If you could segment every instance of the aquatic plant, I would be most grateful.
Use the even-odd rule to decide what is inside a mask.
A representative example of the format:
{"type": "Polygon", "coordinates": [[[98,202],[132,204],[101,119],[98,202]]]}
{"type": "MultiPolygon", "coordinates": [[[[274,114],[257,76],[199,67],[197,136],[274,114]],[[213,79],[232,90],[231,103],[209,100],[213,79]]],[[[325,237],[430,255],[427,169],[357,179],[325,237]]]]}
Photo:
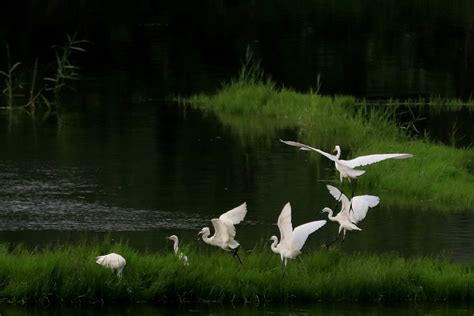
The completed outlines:
{"type": "Polygon", "coordinates": [[[5,87],[3,91],[2,91],[4,95],[5,95],[7,99],[6,104],[7,108],[11,109],[13,105],[13,99],[14,91],[16,87],[20,87],[21,85],[16,84],[16,81],[14,79],[14,73],[16,69],[21,63],[22,62],[17,62],[12,65],[11,62],[10,54],[10,50],[8,44],[6,44],[7,64],[7,70],[5,71],[0,71],[0,75],[4,76],[5,87]]]}
{"type": "MultiPolygon", "coordinates": [[[[21,62],[17,62],[12,65],[10,59],[10,52],[8,44],[6,45],[7,53],[7,67],[6,71],[0,71],[0,75],[4,77],[5,88],[3,89],[3,93],[6,97],[6,108],[10,110],[14,107],[27,111],[34,118],[36,110],[42,110],[42,114],[43,121],[50,113],[54,113],[58,104],[58,98],[62,89],[68,86],[68,81],[78,79],[78,67],[72,63],[72,55],[73,51],[86,52],[86,50],[80,46],[88,41],[76,39],[76,34],[72,35],[67,34],[67,40],[66,44],[53,46],[55,53],[55,64],[53,76],[44,77],[46,84],[38,87],[37,78],[41,72],[38,68],[38,58],[36,58],[32,69],[31,82],[29,86],[29,92],[26,101],[24,94],[20,94],[17,90],[24,88],[24,85],[19,82],[16,73],[21,62]],[[21,102],[14,102],[14,96],[20,96],[21,102]],[[47,91],[51,91],[53,96],[48,95],[47,91]],[[37,102],[38,98],[42,102],[37,102]]],[[[25,75],[27,71],[23,71],[20,75],[25,75]]]]}
{"type": "MultiPolygon", "coordinates": [[[[48,90],[53,91],[55,99],[56,101],[60,92],[63,88],[67,86],[67,82],[71,80],[77,80],[79,77],[78,71],[79,67],[73,64],[71,60],[71,56],[74,51],[82,52],[85,53],[86,51],[81,45],[89,42],[85,40],[77,40],[76,38],[77,34],[70,35],[66,33],[67,41],[64,45],[56,45],[52,47],[55,49],[56,65],[56,69],[55,73],[53,77],[45,77],[44,80],[53,84],[45,88],[48,90]]],[[[46,101],[46,104],[50,104],[50,102],[46,101]]]]}

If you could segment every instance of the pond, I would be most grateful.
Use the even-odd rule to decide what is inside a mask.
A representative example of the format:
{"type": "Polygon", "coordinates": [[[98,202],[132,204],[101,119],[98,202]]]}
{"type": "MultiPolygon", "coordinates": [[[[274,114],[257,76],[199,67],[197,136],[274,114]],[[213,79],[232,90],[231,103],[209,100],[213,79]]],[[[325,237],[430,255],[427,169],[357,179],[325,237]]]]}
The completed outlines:
{"type": "MultiPolygon", "coordinates": [[[[194,242],[201,227],[212,225],[209,220],[246,201],[248,205],[248,214],[245,221],[238,226],[238,239],[246,249],[251,249],[278,232],[276,220],[284,204],[289,201],[293,208],[293,220],[295,224],[325,218],[321,211],[324,206],[334,207],[334,202],[324,185],[334,183],[335,171],[329,160],[312,160],[310,154],[296,151],[274,139],[255,139],[251,142],[244,142],[210,115],[163,102],[151,102],[129,107],[127,111],[103,118],[95,113],[69,113],[61,116],[60,127],[55,125],[32,128],[30,118],[19,113],[11,130],[2,129],[0,161],[2,181],[0,187],[0,236],[3,240],[30,245],[75,242],[109,233],[114,240],[122,239],[141,249],[158,249],[171,246],[163,237],[172,234],[179,235],[184,243],[194,242]]],[[[474,243],[469,233],[474,226],[474,215],[469,213],[452,215],[430,214],[412,209],[387,208],[382,201],[360,225],[363,231],[349,233],[343,247],[349,251],[366,252],[397,252],[407,255],[444,253],[457,260],[470,259],[474,256],[474,243]]],[[[339,226],[330,222],[311,239],[308,247],[316,248],[335,237],[339,226]]],[[[292,137],[293,131],[281,133],[282,138],[292,137]]],[[[3,126],[7,126],[8,116],[2,116],[3,126]]]]}
{"type": "MultiPolygon", "coordinates": [[[[10,43],[12,59],[22,61],[21,82],[30,82],[29,71],[35,57],[39,56],[43,75],[50,69],[54,56],[50,46],[62,42],[65,32],[78,32],[80,38],[89,40],[88,52],[74,60],[81,66],[81,79],[63,101],[68,107],[56,117],[40,124],[21,111],[0,111],[0,241],[31,247],[70,244],[110,237],[113,241],[124,240],[139,250],[171,251],[171,244],[163,237],[178,234],[183,243],[195,243],[199,229],[211,225],[209,220],[245,201],[249,204],[247,218],[237,228],[237,237],[246,251],[261,243],[269,247],[269,236],[279,233],[275,222],[283,206],[288,200],[292,204],[294,225],[325,218],[320,209],[335,203],[324,186],[335,180],[335,169],[329,161],[312,159],[310,153],[299,152],[278,142],[278,138],[295,139],[295,130],[280,130],[278,137],[254,136],[251,140],[242,138],[212,115],[179,106],[169,101],[171,96],[215,91],[237,73],[247,46],[252,48],[266,72],[280,85],[303,91],[318,88],[317,76],[321,78],[320,92],[324,94],[346,94],[371,100],[436,96],[469,100],[474,86],[473,1],[403,1],[390,0],[383,2],[352,1],[254,2],[139,1],[132,6],[120,0],[112,7],[87,1],[69,5],[51,1],[47,7],[28,0],[24,6],[12,1],[3,13],[1,39],[10,43]],[[25,14],[29,23],[18,23],[25,14]]],[[[458,214],[421,212],[416,209],[386,207],[383,200],[360,224],[362,232],[350,232],[342,247],[345,251],[373,253],[395,252],[405,256],[444,254],[457,262],[474,258],[474,215],[471,211],[458,214]]],[[[467,314],[471,306],[403,306],[323,305],[287,308],[183,306],[171,309],[144,305],[102,310],[92,308],[32,310],[0,305],[0,313],[24,315],[35,314],[164,314],[212,313],[333,314],[467,314]]],[[[473,108],[431,110],[421,107],[401,116],[402,123],[413,121],[420,133],[429,132],[432,139],[449,145],[467,147],[474,143],[473,108]]],[[[338,225],[329,223],[309,239],[304,251],[314,251],[336,236],[338,225]]],[[[0,59],[3,71],[5,56],[2,49],[0,59]]]]}

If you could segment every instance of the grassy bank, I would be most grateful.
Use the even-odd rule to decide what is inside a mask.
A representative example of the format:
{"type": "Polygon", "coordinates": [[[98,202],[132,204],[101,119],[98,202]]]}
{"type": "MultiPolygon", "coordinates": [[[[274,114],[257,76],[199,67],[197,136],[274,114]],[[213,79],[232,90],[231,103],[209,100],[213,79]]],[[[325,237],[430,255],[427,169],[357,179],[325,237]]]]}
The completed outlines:
{"type": "Polygon", "coordinates": [[[93,247],[84,246],[36,251],[21,249],[10,252],[4,245],[0,249],[0,300],[4,302],[39,305],[50,304],[101,304],[145,302],[159,303],[200,302],[214,301],[226,303],[264,302],[271,303],[301,302],[312,303],[320,301],[334,302],[345,301],[374,302],[420,302],[471,301],[474,297],[474,263],[453,264],[444,259],[422,258],[405,259],[395,255],[347,255],[335,249],[303,253],[301,262],[291,261],[283,275],[278,256],[263,248],[241,254],[244,264],[240,265],[230,254],[214,249],[205,252],[187,249],[190,265],[184,268],[171,253],[140,254],[125,245],[114,246],[113,250],[123,255],[127,260],[122,279],[118,280],[108,269],[95,264],[95,256],[102,253],[106,245],[93,247]]]}
{"type": "MultiPolygon", "coordinates": [[[[330,152],[336,143],[341,146],[343,159],[373,153],[406,152],[414,154],[414,158],[403,161],[388,161],[361,169],[371,170],[358,180],[358,187],[370,188],[373,193],[381,196],[386,204],[408,206],[418,209],[446,211],[468,211],[474,209],[474,176],[472,172],[474,159],[474,150],[451,147],[431,142],[428,137],[412,137],[407,130],[397,125],[395,107],[372,106],[348,96],[324,96],[314,93],[303,94],[284,88],[278,88],[270,81],[264,82],[258,78],[249,80],[246,76],[241,75],[240,79],[232,82],[213,95],[198,95],[183,101],[187,104],[216,115],[222,123],[229,127],[237,134],[247,139],[255,137],[267,137],[276,143],[282,137],[282,129],[295,129],[298,135],[293,139],[330,152]]],[[[310,155],[316,159],[323,159],[328,166],[333,165],[330,161],[314,153],[301,153],[294,148],[288,148],[297,154],[310,155]]]]}

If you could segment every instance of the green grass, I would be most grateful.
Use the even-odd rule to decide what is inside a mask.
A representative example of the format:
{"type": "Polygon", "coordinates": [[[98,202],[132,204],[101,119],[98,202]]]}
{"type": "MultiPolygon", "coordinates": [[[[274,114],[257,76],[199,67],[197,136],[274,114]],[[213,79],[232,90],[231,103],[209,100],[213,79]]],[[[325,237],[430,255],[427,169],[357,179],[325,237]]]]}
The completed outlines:
{"type": "MultiPolygon", "coordinates": [[[[398,152],[412,153],[416,157],[406,160],[387,161],[360,169],[370,170],[364,176],[359,178],[357,187],[375,189],[373,192],[382,197],[387,205],[406,206],[418,209],[454,212],[474,210],[474,177],[473,172],[474,150],[470,148],[455,148],[432,142],[428,137],[414,137],[396,121],[396,106],[373,106],[349,96],[324,96],[313,93],[300,93],[284,88],[277,88],[273,82],[243,79],[241,74],[239,79],[232,82],[213,95],[197,95],[181,101],[186,104],[213,114],[225,125],[230,127],[233,132],[247,141],[258,138],[265,138],[269,141],[277,142],[285,129],[295,129],[298,136],[294,140],[299,141],[326,151],[331,151],[336,143],[342,147],[342,158],[347,159],[364,154],[398,152]]],[[[294,148],[295,154],[311,155],[315,159],[323,159],[328,166],[333,163],[315,153],[301,152],[294,148]]]]}
{"type": "Polygon", "coordinates": [[[190,264],[187,268],[182,266],[171,252],[141,254],[125,245],[108,245],[90,246],[84,245],[53,249],[37,250],[16,249],[10,252],[5,245],[0,247],[0,301],[16,304],[45,305],[58,304],[104,304],[147,302],[157,303],[204,302],[212,301],[226,303],[268,302],[275,303],[328,301],[333,302],[348,301],[371,302],[420,302],[471,301],[474,297],[474,263],[451,263],[447,259],[422,257],[407,259],[394,254],[378,255],[346,254],[337,249],[308,251],[302,255],[302,261],[290,261],[285,272],[281,270],[279,256],[259,247],[250,252],[241,253],[244,264],[240,265],[230,254],[217,249],[204,248],[206,250],[186,249],[190,264]],[[121,254],[128,260],[121,280],[117,279],[111,271],[94,263],[95,257],[111,250],[121,254]]]}

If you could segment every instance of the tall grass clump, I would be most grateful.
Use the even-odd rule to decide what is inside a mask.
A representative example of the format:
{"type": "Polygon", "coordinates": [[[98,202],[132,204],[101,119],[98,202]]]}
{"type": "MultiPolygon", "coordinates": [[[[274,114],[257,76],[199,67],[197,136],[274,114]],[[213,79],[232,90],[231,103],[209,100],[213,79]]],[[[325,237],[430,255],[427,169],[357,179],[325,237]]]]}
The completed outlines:
{"type": "MultiPolygon", "coordinates": [[[[252,63],[257,70],[250,71],[253,57],[247,53],[247,59],[238,78],[225,85],[217,93],[210,95],[197,95],[184,100],[185,104],[198,108],[217,116],[220,121],[243,139],[252,139],[258,137],[266,137],[276,142],[283,137],[281,131],[287,129],[297,130],[297,140],[329,152],[338,143],[342,149],[342,158],[347,159],[364,154],[398,152],[413,153],[415,157],[405,161],[388,161],[368,167],[371,170],[357,181],[358,188],[370,188],[374,194],[381,195],[386,204],[407,206],[419,209],[447,211],[465,211],[474,209],[474,178],[473,171],[474,151],[470,148],[458,148],[450,147],[430,141],[429,137],[414,135],[407,126],[401,126],[397,121],[397,103],[390,106],[376,106],[349,96],[325,96],[314,92],[300,93],[277,85],[270,80],[264,81],[259,63],[252,63]]],[[[322,159],[327,166],[332,166],[332,162],[314,153],[303,153],[317,159],[322,159]]]]}
{"type": "Polygon", "coordinates": [[[190,302],[255,303],[330,302],[350,301],[367,302],[424,302],[471,301],[474,297],[474,263],[452,263],[442,258],[403,258],[394,254],[371,255],[355,254],[345,254],[337,249],[313,251],[306,251],[301,260],[291,261],[285,270],[281,269],[280,258],[266,248],[256,247],[253,252],[242,253],[244,264],[240,264],[227,253],[212,250],[204,251],[193,248],[187,250],[190,266],[183,266],[173,253],[139,253],[124,244],[111,246],[106,244],[92,245],[77,245],[39,250],[29,250],[20,247],[13,250],[4,245],[0,246],[0,301],[15,304],[41,305],[64,304],[107,304],[149,302],[160,304],[190,302]],[[95,257],[113,250],[126,258],[127,262],[122,278],[118,279],[110,270],[95,264],[95,257]]]}

